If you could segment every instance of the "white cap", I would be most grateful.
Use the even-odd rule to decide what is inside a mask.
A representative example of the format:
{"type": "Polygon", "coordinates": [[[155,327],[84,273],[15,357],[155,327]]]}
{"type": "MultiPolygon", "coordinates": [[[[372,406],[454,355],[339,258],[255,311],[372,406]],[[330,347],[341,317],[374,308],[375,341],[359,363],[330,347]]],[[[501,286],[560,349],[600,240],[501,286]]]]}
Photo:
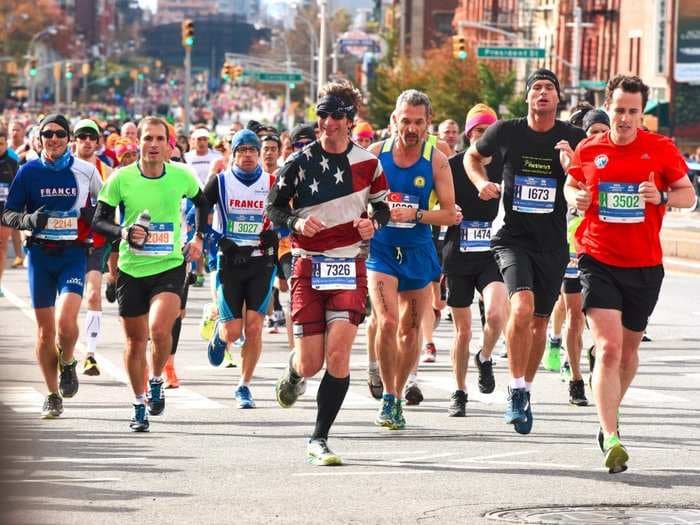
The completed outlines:
{"type": "Polygon", "coordinates": [[[209,137],[209,131],[205,128],[197,128],[192,132],[191,136],[193,139],[197,139],[203,137],[208,139],[209,137]]]}

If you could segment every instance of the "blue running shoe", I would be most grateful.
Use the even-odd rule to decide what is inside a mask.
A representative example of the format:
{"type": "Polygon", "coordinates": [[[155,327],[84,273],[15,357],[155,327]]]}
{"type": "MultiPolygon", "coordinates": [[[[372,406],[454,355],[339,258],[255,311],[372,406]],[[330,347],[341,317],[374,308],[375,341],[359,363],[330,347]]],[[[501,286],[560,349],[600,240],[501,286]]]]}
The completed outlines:
{"type": "Polygon", "coordinates": [[[520,422],[516,421],[514,424],[514,428],[518,433],[523,434],[528,434],[531,432],[533,424],[533,418],[531,409],[530,396],[530,392],[526,392],[526,405],[525,409],[526,421],[524,422],[520,422]]]}
{"type": "Polygon", "coordinates": [[[248,386],[239,386],[235,391],[235,398],[238,402],[238,407],[242,409],[251,409],[256,407],[255,403],[250,390],[248,386]]]}
{"type": "Polygon", "coordinates": [[[224,356],[227,346],[226,342],[222,341],[219,336],[219,321],[217,321],[207,348],[208,359],[211,365],[217,367],[221,365],[224,359],[224,356]]]}
{"type": "Polygon", "coordinates": [[[134,432],[149,432],[149,423],[148,418],[146,412],[146,406],[142,404],[134,404],[134,415],[130,423],[130,429],[134,432]]]}
{"type": "Polygon", "coordinates": [[[506,410],[504,418],[507,424],[513,424],[517,422],[526,423],[527,416],[525,412],[527,399],[527,391],[523,388],[513,389],[509,387],[508,390],[508,396],[506,410]]]}
{"type": "Polygon", "coordinates": [[[155,416],[159,415],[164,411],[165,405],[165,401],[163,385],[163,381],[152,378],[153,379],[149,379],[149,392],[147,397],[148,411],[149,414],[155,416]]]}
{"type": "Polygon", "coordinates": [[[394,406],[396,402],[395,396],[388,394],[383,394],[382,399],[382,404],[376,417],[374,423],[376,425],[391,428],[393,421],[394,406]]]}

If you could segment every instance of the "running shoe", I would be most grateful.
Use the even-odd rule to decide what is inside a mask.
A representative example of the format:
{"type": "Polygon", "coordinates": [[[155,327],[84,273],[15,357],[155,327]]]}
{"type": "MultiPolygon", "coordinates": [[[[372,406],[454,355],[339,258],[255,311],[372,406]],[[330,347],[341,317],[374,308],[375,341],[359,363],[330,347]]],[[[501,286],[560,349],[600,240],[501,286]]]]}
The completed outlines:
{"type": "Polygon", "coordinates": [[[378,400],[382,399],[383,389],[383,385],[380,374],[378,369],[373,369],[369,368],[368,371],[368,386],[371,394],[373,398],[378,400]]]}
{"type": "MultiPolygon", "coordinates": [[[[602,453],[605,453],[604,444],[604,433],[602,427],[599,427],[597,438],[598,445],[602,453]]],[[[617,415],[616,426],[616,433],[618,437],[621,437],[619,426],[619,411],[617,415]]]]}
{"type": "Polygon", "coordinates": [[[114,303],[116,300],[116,282],[108,282],[106,285],[105,292],[105,296],[106,300],[110,303],[114,303]]]}
{"type": "Polygon", "coordinates": [[[397,399],[394,404],[392,414],[392,422],[389,428],[392,430],[399,430],[404,429],[406,425],[406,421],[403,415],[402,404],[402,400],[397,399]]]}
{"type": "Polygon", "coordinates": [[[293,377],[297,374],[293,374],[289,366],[287,366],[283,374],[278,380],[275,385],[275,396],[278,403],[282,408],[290,408],[304,392],[307,384],[299,376],[293,377]]]}
{"type": "Polygon", "coordinates": [[[100,376],[100,371],[95,358],[89,354],[83,362],[83,374],[90,376],[100,376]]]}
{"type": "Polygon", "coordinates": [[[573,380],[569,382],[569,403],[578,406],[588,406],[588,401],[585,394],[585,387],[583,379],[578,380],[573,380]]]}
{"type": "Polygon", "coordinates": [[[163,386],[163,381],[153,378],[149,380],[149,386],[147,400],[149,414],[155,416],[162,414],[165,407],[165,398],[163,386]]]}
{"type": "Polygon", "coordinates": [[[418,405],[423,401],[424,397],[420,388],[417,382],[408,382],[404,389],[404,399],[406,400],[406,404],[410,406],[414,406],[418,405]]]}
{"type": "Polygon", "coordinates": [[[621,473],[627,470],[627,461],[629,460],[629,456],[625,448],[621,443],[619,438],[616,434],[612,434],[605,439],[604,444],[604,466],[607,468],[609,473],[614,474],[621,473]]]}
{"type": "Polygon", "coordinates": [[[164,389],[174,389],[179,388],[180,384],[179,379],[176,373],[173,356],[172,354],[169,359],[164,368],[164,370],[166,377],[164,389]]]}
{"type": "Polygon", "coordinates": [[[531,408],[530,397],[530,392],[526,392],[526,401],[525,414],[526,418],[525,421],[515,422],[514,424],[514,428],[518,433],[523,434],[528,434],[531,432],[533,424],[533,417],[531,408]]]}
{"type": "Polygon", "coordinates": [[[47,396],[47,397],[43,406],[41,414],[42,419],[51,419],[59,417],[63,412],[63,407],[62,398],[58,394],[52,393],[47,396]]]}
{"type": "Polygon", "coordinates": [[[509,386],[506,410],[504,418],[507,424],[521,423],[525,423],[527,419],[526,410],[528,403],[527,391],[523,388],[518,388],[514,389],[509,386]]]}
{"type": "Polygon", "coordinates": [[[307,446],[307,462],[312,465],[319,466],[331,466],[342,465],[342,461],[340,457],[329,449],[326,439],[320,438],[310,440],[307,446]]]}
{"type": "Polygon", "coordinates": [[[149,422],[148,417],[146,411],[146,406],[143,404],[134,404],[134,415],[131,420],[130,425],[130,429],[134,432],[149,432],[149,422]]]}
{"type": "Polygon", "coordinates": [[[256,406],[249,387],[242,385],[237,388],[234,395],[236,400],[238,401],[238,407],[242,409],[252,409],[256,406]]]}
{"type": "Polygon", "coordinates": [[[453,417],[466,417],[466,405],[468,398],[467,393],[461,390],[456,390],[451,397],[451,402],[448,408],[448,416],[453,417]]]}
{"type": "Polygon", "coordinates": [[[237,366],[231,353],[228,348],[227,348],[225,352],[224,353],[224,360],[226,363],[225,367],[228,368],[234,368],[237,366]]]}
{"type": "Polygon", "coordinates": [[[77,365],[77,361],[74,357],[70,364],[64,364],[62,356],[62,352],[59,351],[58,360],[59,371],[60,375],[59,380],[59,392],[63,398],[72,398],[77,393],[79,386],[78,376],[76,371],[77,365]]]}
{"type": "Polygon", "coordinates": [[[478,371],[478,384],[480,392],[485,394],[489,394],[493,392],[495,388],[495,380],[493,372],[493,365],[492,358],[482,363],[479,356],[482,350],[480,350],[474,357],[474,361],[478,371]]]}
{"type": "Polygon", "coordinates": [[[561,346],[561,340],[556,340],[552,338],[548,337],[546,350],[544,356],[544,363],[543,363],[545,370],[558,372],[560,370],[561,362],[560,356],[561,346]]]}
{"type": "Polygon", "coordinates": [[[201,288],[204,286],[204,282],[205,280],[204,275],[203,275],[199,274],[201,275],[197,275],[195,282],[191,285],[197,288],[201,288]]]}
{"type": "Polygon", "coordinates": [[[570,365],[568,361],[564,361],[560,369],[560,378],[562,382],[567,382],[571,381],[571,377],[572,377],[570,365]]]}
{"type": "Polygon", "coordinates": [[[22,267],[24,263],[24,259],[22,257],[16,256],[11,265],[12,268],[20,268],[22,267]]]}
{"type": "Polygon", "coordinates": [[[648,335],[647,337],[646,333],[642,336],[641,342],[652,342],[652,340],[648,335]]]}
{"type": "Polygon", "coordinates": [[[219,321],[217,321],[211,337],[208,344],[207,351],[208,360],[212,366],[217,367],[221,365],[224,359],[224,356],[227,346],[226,342],[222,340],[219,335],[219,321]]]}
{"type": "Polygon", "coordinates": [[[423,353],[423,357],[422,362],[427,363],[432,363],[436,361],[436,348],[433,342],[426,344],[423,353]]]}
{"type": "Polygon", "coordinates": [[[374,421],[375,425],[390,428],[393,422],[392,418],[394,407],[396,401],[394,396],[390,394],[384,394],[381,399],[382,399],[382,403],[378,413],[374,421]]]}

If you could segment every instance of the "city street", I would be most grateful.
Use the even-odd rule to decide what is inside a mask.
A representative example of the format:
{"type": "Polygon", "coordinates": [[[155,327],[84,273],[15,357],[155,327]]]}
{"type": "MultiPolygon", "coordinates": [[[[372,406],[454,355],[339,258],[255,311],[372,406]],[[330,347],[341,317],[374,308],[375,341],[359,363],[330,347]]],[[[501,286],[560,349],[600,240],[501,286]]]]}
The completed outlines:
{"type": "MultiPolygon", "coordinates": [[[[521,436],[503,422],[506,362],[496,362],[497,389],[493,395],[479,395],[475,375],[468,376],[469,398],[467,418],[447,418],[446,409],[453,386],[448,353],[452,330],[444,320],[437,331],[438,362],[421,366],[419,376],[427,400],[406,410],[407,428],[391,432],[372,424],[379,403],[370,397],[366,384],[365,334],[362,327],[352,355],[351,387],[328,444],[344,458],[344,467],[318,468],[305,464],[305,438],[313,428],[317,377],[294,408],[283,411],[275,402],[273,388],[288,356],[283,335],[264,335],[264,352],[252,388],[258,409],[238,410],[232,394],[238,380],[239,368],[211,368],[206,359],[206,343],[199,338],[198,320],[209,289],[192,289],[176,361],[182,388],[167,391],[165,415],[151,418],[150,434],[129,433],[132,395],[122,365],[123,337],[114,305],[106,304],[103,334],[97,358],[103,374],[98,377],[81,376],[79,395],[65,402],[65,414],[55,421],[38,418],[45,392],[33,354],[35,330],[24,270],[8,270],[2,282],[6,297],[0,300],[1,337],[0,408],[4,423],[2,492],[8,500],[1,519],[5,523],[191,523],[480,523],[488,521],[486,514],[504,509],[556,506],[642,506],[693,507],[700,521],[700,413],[696,404],[700,393],[700,275],[668,273],[648,332],[653,341],[642,345],[640,370],[621,411],[621,436],[630,453],[629,472],[613,476],[604,471],[595,436],[598,427],[594,407],[569,406],[566,386],[555,373],[540,371],[533,388],[534,429],[531,435],[521,436]]],[[[473,349],[477,347],[481,331],[476,324],[473,349]]],[[[673,523],[674,513],[666,513],[664,523],[673,523]]]]}

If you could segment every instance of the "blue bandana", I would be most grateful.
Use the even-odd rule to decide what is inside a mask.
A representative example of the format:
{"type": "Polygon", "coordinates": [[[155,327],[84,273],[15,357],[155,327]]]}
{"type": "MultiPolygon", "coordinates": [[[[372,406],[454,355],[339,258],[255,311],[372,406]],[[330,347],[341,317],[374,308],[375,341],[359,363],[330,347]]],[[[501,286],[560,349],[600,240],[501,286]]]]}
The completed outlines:
{"type": "Polygon", "coordinates": [[[69,149],[67,148],[63,155],[54,161],[47,159],[43,150],[40,158],[42,165],[48,169],[55,172],[61,171],[69,166],[72,160],[72,156],[69,149]]]}
{"type": "Polygon", "coordinates": [[[241,182],[247,186],[250,186],[258,180],[263,173],[261,165],[257,165],[255,169],[251,172],[247,172],[238,167],[237,165],[233,164],[231,170],[234,176],[241,182]]]}

